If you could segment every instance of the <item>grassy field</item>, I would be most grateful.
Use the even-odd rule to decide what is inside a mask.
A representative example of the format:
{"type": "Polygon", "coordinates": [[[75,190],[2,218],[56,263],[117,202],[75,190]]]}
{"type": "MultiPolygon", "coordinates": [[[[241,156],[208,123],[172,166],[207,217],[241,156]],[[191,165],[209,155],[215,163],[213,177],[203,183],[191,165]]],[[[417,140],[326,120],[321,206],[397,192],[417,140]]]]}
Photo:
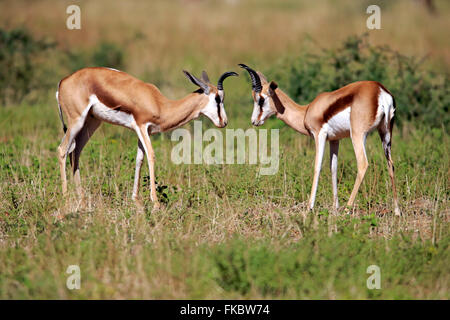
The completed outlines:
{"type": "MultiPolygon", "coordinates": [[[[160,199],[165,200],[164,209],[152,212],[151,202],[146,201],[144,211],[137,208],[131,200],[136,138],[131,131],[104,125],[86,147],[82,156],[82,178],[88,198],[88,208],[80,210],[74,195],[66,206],[61,196],[59,173],[55,153],[61,132],[55,106],[24,106],[18,109],[1,108],[0,144],[0,298],[371,298],[449,298],[449,260],[448,207],[449,140],[444,129],[422,130],[409,125],[394,134],[393,152],[403,217],[394,217],[391,210],[391,192],[385,161],[378,137],[373,134],[368,140],[369,169],[357,199],[358,206],[353,215],[333,214],[329,170],[323,169],[318,196],[317,210],[311,214],[305,208],[311,181],[314,152],[312,141],[284,127],[280,131],[280,167],[277,175],[255,178],[258,165],[175,165],[170,161],[171,143],[169,135],[154,137],[153,142],[157,156],[156,172],[160,199]],[[66,268],[71,264],[79,265],[82,272],[82,289],[70,291],[65,288],[66,268]],[[368,290],[365,285],[367,267],[373,264],[380,266],[382,273],[382,290],[368,290]],[[64,210],[67,215],[61,222],[54,217],[64,210]]],[[[339,180],[341,203],[349,196],[357,172],[350,141],[345,141],[340,153],[339,180]]],[[[249,128],[249,107],[246,117],[233,122],[236,127],[249,128]]],[[[143,197],[149,199],[148,185],[144,182],[143,197]]],[[[229,96],[229,104],[237,103],[237,97],[229,96]]],[[[242,97],[242,109],[251,103],[242,97]]],[[[273,120],[267,126],[278,126],[278,120],[273,120]]]]}
{"type": "MultiPolygon", "coordinates": [[[[449,175],[450,169],[448,127],[430,127],[426,123],[405,121],[394,129],[393,152],[402,217],[393,217],[389,176],[379,137],[374,133],[366,139],[369,167],[351,215],[332,212],[332,196],[327,147],[314,213],[306,209],[313,174],[314,150],[313,140],[298,134],[275,119],[269,120],[262,129],[280,128],[280,166],[276,175],[256,176],[260,165],[176,165],[169,159],[173,146],[169,132],[152,138],[156,154],[156,177],[163,208],[155,212],[149,200],[148,170],[144,163],[141,193],[145,207],[137,207],[131,200],[137,139],[132,131],[104,124],[87,145],[81,157],[81,176],[87,199],[87,206],[80,209],[71,178],[67,202],[62,197],[56,149],[63,135],[52,90],[44,103],[0,106],[0,299],[403,299],[450,299],[449,175]],[[79,265],[81,270],[81,290],[67,290],[68,265],[79,265]],[[381,290],[369,290],[366,285],[369,265],[378,265],[381,271],[381,290]]],[[[124,70],[161,86],[164,95],[179,98],[194,88],[180,74],[183,67],[198,74],[205,68],[215,80],[225,70],[237,70],[236,63],[246,62],[268,71],[279,57],[295,56],[305,43],[313,42],[316,49],[336,47],[347,35],[365,32],[365,2],[355,8],[349,0],[337,9],[328,1],[312,2],[227,1],[136,2],[108,5],[104,2],[79,2],[86,14],[82,30],[71,33],[64,29],[66,3],[14,1],[0,11],[2,26],[26,25],[35,35],[59,40],[59,50],[88,52],[103,38],[123,45],[125,54],[124,70]],[[174,19],[167,21],[168,11],[174,19]]],[[[419,57],[429,55],[429,66],[444,73],[450,64],[448,39],[450,9],[447,1],[437,1],[440,15],[432,17],[411,2],[400,1],[387,5],[382,30],[369,33],[369,42],[390,45],[396,50],[419,57]]],[[[225,82],[228,128],[249,128],[252,102],[248,77],[243,75],[225,82]]],[[[341,142],[338,175],[340,203],[344,205],[351,192],[356,174],[356,162],[350,139],[341,142]]],[[[213,126],[208,119],[202,118],[204,130],[213,126]]],[[[53,76],[58,76],[66,71],[55,68],[53,76]]],[[[184,126],[192,132],[192,123],[184,126]]]]}

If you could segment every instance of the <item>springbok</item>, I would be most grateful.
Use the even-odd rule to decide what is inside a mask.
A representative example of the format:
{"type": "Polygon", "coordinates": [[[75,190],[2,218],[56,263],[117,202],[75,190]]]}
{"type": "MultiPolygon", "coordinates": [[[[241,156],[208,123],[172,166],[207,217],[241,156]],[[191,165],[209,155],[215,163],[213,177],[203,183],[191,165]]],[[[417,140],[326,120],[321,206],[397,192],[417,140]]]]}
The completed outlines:
{"type": "Polygon", "coordinates": [[[334,91],[321,93],[309,105],[298,105],[283,92],[274,81],[268,82],[262,73],[258,72],[243,64],[239,64],[240,67],[246,69],[251,77],[254,106],[252,117],[252,125],[261,126],[268,117],[275,115],[299,133],[314,137],[316,152],[313,183],[308,205],[311,210],[314,206],[318,183],[326,141],[330,141],[330,166],[332,175],[333,205],[335,209],[339,208],[337,184],[337,168],[339,140],[347,137],[351,138],[357,161],[357,175],[353,190],[346,206],[352,207],[356,196],[368,166],[365,146],[366,138],[369,132],[377,128],[382,142],[392,186],[395,215],[400,215],[394,176],[394,167],[391,155],[392,130],[394,123],[395,101],[393,96],[381,83],[374,81],[360,81],[352,83],[334,91]]]}
{"type": "Polygon", "coordinates": [[[65,196],[67,192],[66,167],[66,158],[69,153],[73,171],[74,179],[78,195],[83,199],[79,169],[79,158],[83,148],[100,124],[104,122],[122,126],[135,131],[138,137],[138,143],[132,199],[137,201],[139,188],[140,172],[145,152],[147,157],[150,174],[151,196],[155,208],[160,208],[156,192],[154,164],[155,160],[154,151],[151,144],[150,135],[179,127],[202,114],[209,118],[216,126],[222,128],[227,125],[227,118],[224,107],[224,98],[223,81],[230,76],[237,76],[236,72],[226,72],[219,77],[217,87],[211,84],[205,71],[203,71],[201,80],[184,70],[186,77],[200,89],[179,100],[171,100],[167,98],[152,84],[146,83],[124,72],[108,68],[96,67],[82,69],[61,80],[56,93],[59,109],[59,113],[65,134],[58,149],[58,157],[62,182],[62,191],[65,196]],[[67,119],[67,127],[64,122],[63,111],[67,119]]]}

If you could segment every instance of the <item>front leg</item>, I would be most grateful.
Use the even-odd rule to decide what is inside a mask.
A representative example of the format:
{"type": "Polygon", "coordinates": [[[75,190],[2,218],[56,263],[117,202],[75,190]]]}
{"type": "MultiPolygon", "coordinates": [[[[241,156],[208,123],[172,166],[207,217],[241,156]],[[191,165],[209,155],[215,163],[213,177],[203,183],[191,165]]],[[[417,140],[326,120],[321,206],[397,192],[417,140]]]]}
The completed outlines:
{"type": "Polygon", "coordinates": [[[137,201],[138,199],[139,190],[140,182],[140,173],[143,162],[145,150],[140,140],[138,140],[138,145],[136,159],[135,175],[134,180],[133,190],[132,197],[133,201],[137,201]]]}
{"type": "Polygon", "coordinates": [[[324,130],[320,130],[318,134],[314,136],[315,140],[316,152],[315,160],[314,177],[310,196],[309,205],[309,209],[313,210],[316,195],[321,167],[323,158],[324,150],[326,142],[327,134],[324,130]]]}
{"type": "Polygon", "coordinates": [[[143,146],[147,156],[148,163],[150,174],[151,195],[151,199],[154,204],[154,208],[157,209],[160,207],[157,197],[156,190],[155,177],[154,164],[155,160],[154,151],[151,144],[150,138],[148,134],[147,128],[144,124],[138,128],[139,134],[138,134],[143,146]]]}
{"type": "Polygon", "coordinates": [[[336,211],[339,207],[338,195],[337,178],[337,170],[338,156],[339,144],[339,140],[334,140],[336,141],[330,141],[330,166],[332,177],[333,200],[333,206],[336,211]]]}

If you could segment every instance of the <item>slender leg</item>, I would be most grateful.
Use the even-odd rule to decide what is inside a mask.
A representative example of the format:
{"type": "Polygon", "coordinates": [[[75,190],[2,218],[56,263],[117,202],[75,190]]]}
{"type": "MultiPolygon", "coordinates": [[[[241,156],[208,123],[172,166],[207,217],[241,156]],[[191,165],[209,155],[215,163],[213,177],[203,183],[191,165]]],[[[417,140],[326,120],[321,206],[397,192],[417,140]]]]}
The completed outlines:
{"type": "Polygon", "coordinates": [[[159,209],[160,205],[157,198],[156,190],[155,177],[154,164],[155,160],[154,151],[152,147],[151,143],[147,130],[146,126],[144,125],[145,126],[141,126],[138,128],[140,139],[144,140],[143,141],[143,145],[145,149],[147,156],[148,164],[150,172],[151,197],[151,199],[154,203],[154,208],[159,209]]]}
{"type": "Polygon", "coordinates": [[[66,145],[68,144],[63,142],[66,140],[67,134],[63,137],[63,141],[57,149],[59,166],[60,166],[60,172],[62,187],[62,192],[64,196],[65,196],[67,192],[67,188],[66,167],[66,160],[67,148],[66,145]]]}
{"type": "Polygon", "coordinates": [[[77,135],[75,139],[75,150],[71,153],[72,165],[74,180],[78,196],[83,200],[83,191],[81,185],[79,166],[79,159],[82,151],[84,147],[97,128],[101,125],[101,121],[95,118],[89,117],[86,121],[82,129],[77,135]]]}
{"type": "Polygon", "coordinates": [[[316,195],[321,168],[323,157],[326,141],[327,133],[321,130],[315,138],[316,154],[315,161],[314,176],[310,197],[309,204],[309,208],[313,210],[316,195]]]}
{"type": "Polygon", "coordinates": [[[386,159],[387,159],[388,170],[391,181],[393,193],[394,211],[394,212],[396,216],[400,216],[401,214],[398,204],[397,192],[395,184],[394,167],[394,165],[391,156],[391,133],[389,132],[384,132],[381,130],[379,130],[380,138],[381,138],[384,151],[386,159]]]}
{"type": "Polygon", "coordinates": [[[352,141],[356,157],[357,163],[357,169],[358,171],[353,190],[347,204],[349,207],[353,206],[354,201],[360,186],[362,182],[366,172],[368,165],[367,157],[365,150],[365,143],[367,132],[363,134],[356,134],[352,135],[352,141]]]}
{"type": "Polygon", "coordinates": [[[138,140],[138,144],[136,160],[134,183],[132,197],[133,201],[137,201],[138,197],[139,190],[140,176],[141,169],[143,162],[145,150],[140,140],[138,140]]]}
{"type": "Polygon", "coordinates": [[[67,192],[67,187],[66,166],[66,160],[68,151],[70,146],[71,146],[73,138],[71,140],[71,128],[68,128],[68,129],[65,135],[62,140],[62,141],[57,150],[58,156],[58,160],[60,168],[60,172],[62,184],[62,190],[63,196],[66,196],[67,192]]]}
{"type": "Polygon", "coordinates": [[[339,207],[338,197],[337,176],[337,170],[338,156],[339,144],[339,140],[334,140],[336,141],[330,141],[330,166],[332,177],[333,200],[333,206],[336,211],[339,207]]]}
{"type": "MultiPolygon", "coordinates": [[[[61,178],[62,182],[62,190],[64,197],[67,193],[67,189],[66,166],[66,159],[68,154],[73,152],[76,147],[76,141],[74,141],[79,132],[81,131],[85,123],[87,114],[90,109],[86,109],[78,118],[75,122],[69,124],[67,131],[64,136],[60,145],[58,148],[58,159],[60,167],[61,178]]],[[[71,158],[71,164],[73,159],[71,158]]]]}

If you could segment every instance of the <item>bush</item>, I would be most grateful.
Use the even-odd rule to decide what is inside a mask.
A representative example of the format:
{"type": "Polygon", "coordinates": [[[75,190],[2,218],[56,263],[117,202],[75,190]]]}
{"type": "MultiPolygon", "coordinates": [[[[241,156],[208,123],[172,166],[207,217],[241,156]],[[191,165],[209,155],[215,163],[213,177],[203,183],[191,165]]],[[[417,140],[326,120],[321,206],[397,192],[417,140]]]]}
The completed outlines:
{"type": "Polygon", "coordinates": [[[123,69],[124,65],[124,53],[122,49],[117,45],[113,43],[109,42],[101,42],[98,46],[88,51],[83,50],[79,51],[71,51],[67,52],[67,57],[68,59],[67,64],[71,72],[78,70],[85,67],[107,67],[119,69],[123,69]]]}
{"type": "Polygon", "coordinates": [[[42,60],[46,58],[44,55],[48,50],[54,47],[54,43],[39,39],[34,38],[24,29],[20,29],[6,30],[0,29],[0,103],[3,105],[13,103],[19,103],[34,90],[40,90],[48,87],[48,81],[45,81],[41,64],[42,60]]]}
{"type": "Polygon", "coordinates": [[[304,53],[294,58],[285,58],[273,67],[269,73],[295,100],[302,104],[306,104],[312,101],[321,91],[332,91],[352,82],[362,80],[372,80],[379,81],[389,89],[396,99],[397,111],[397,121],[415,120],[423,122],[434,127],[447,126],[449,122],[449,96],[448,74],[435,72],[423,66],[423,61],[413,57],[406,57],[394,51],[387,46],[373,46],[368,43],[367,35],[349,37],[339,48],[324,50],[316,55],[308,53],[304,53]]]}
{"type": "Polygon", "coordinates": [[[57,43],[33,37],[29,31],[23,28],[5,30],[0,28],[0,105],[19,104],[24,102],[35,103],[40,99],[48,99],[49,91],[53,91],[51,97],[53,99],[58,82],[63,76],[82,68],[90,66],[101,66],[122,69],[124,65],[124,52],[118,45],[108,42],[102,42],[97,46],[89,50],[69,51],[63,51],[56,48],[57,43]]]}

